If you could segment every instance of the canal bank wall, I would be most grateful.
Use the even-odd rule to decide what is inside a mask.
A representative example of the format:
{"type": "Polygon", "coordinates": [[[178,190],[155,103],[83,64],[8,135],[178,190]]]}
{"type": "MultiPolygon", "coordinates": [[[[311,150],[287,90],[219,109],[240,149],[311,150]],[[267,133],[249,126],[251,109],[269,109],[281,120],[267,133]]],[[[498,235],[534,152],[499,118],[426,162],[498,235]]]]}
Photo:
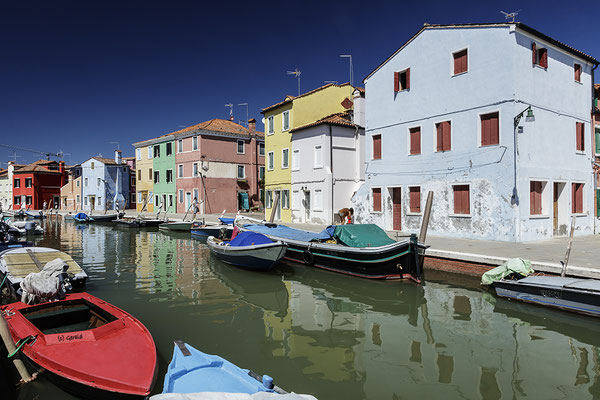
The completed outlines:
{"type": "MultiPolygon", "coordinates": [[[[461,239],[429,235],[426,240],[428,247],[423,265],[426,270],[436,270],[463,275],[480,277],[483,273],[502,264],[510,258],[519,257],[530,261],[535,271],[552,274],[560,274],[568,243],[569,237],[561,237],[537,241],[517,243],[485,240],[461,239]]],[[[586,235],[574,237],[567,272],[568,276],[600,279],[600,235],[586,235]]],[[[286,225],[299,229],[318,232],[326,227],[310,224],[290,223],[286,225]]],[[[197,215],[196,219],[211,222],[216,222],[221,214],[197,215]]],[[[388,235],[393,239],[398,240],[408,235],[397,231],[387,231],[388,235]]],[[[264,219],[263,213],[244,213],[243,215],[259,219],[264,219]]],[[[167,214],[169,219],[182,219],[184,214],[173,214],[167,214]]],[[[134,210],[127,210],[126,215],[131,216],[140,215],[134,210]]],[[[142,213],[147,216],[156,216],[156,213],[142,213]]],[[[226,217],[235,217],[235,213],[227,213],[226,217]]],[[[186,219],[190,219],[192,215],[188,214],[186,219]]]]}

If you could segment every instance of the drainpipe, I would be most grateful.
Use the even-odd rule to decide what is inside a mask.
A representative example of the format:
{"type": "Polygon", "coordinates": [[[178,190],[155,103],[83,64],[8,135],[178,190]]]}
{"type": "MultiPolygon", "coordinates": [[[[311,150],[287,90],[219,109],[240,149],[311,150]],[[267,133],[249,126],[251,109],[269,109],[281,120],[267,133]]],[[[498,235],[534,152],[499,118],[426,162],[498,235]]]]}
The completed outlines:
{"type": "MultiPolygon", "coordinates": [[[[595,89],[594,84],[595,83],[594,72],[598,66],[596,63],[591,70],[591,88],[592,92],[591,123],[592,140],[593,144],[592,149],[592,163],[595,164],[595,150],[596,146],[595,139],[595,133],[594,114],[593,101],[595,93],[595,89]]],[[[597,203],[598,201],[596,197],[597,195],[597,173],[593,172],[594,190],[594,199],[596,199],[594,206],[595,210],[594,213],[595,215],[593,228],[594,230],[594,234],[596,234],[596,221],[598,216],[597,211],[597,203]]]]}
{"type": "Polygon", "coordinates": [[[330,161],[331,183],[331,209],[332,213],[331,218],[331,225],[335,224],[334,223],[334,217],[335,213],[334,206],[334,185],[333,164],[333,157],[332,136],[332,126],[333,125],[329,124],[330,149],[330,161]]]}

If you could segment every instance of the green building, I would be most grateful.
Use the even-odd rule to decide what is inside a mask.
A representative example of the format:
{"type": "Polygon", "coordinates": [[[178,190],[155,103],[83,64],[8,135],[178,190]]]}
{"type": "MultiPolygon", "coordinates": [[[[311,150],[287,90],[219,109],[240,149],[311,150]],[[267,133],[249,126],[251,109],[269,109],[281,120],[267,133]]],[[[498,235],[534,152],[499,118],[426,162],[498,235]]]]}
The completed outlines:
{"type": "Polygon", "coordinates": [[[175,144],[172,137],[158,138],[164,140],[161,142],[153,143],[153,168],[154,208],[157,213],[159,209],[169,212],[176,212],[176,200],[175,196],[176,192],[175,173],[175,144]]]}

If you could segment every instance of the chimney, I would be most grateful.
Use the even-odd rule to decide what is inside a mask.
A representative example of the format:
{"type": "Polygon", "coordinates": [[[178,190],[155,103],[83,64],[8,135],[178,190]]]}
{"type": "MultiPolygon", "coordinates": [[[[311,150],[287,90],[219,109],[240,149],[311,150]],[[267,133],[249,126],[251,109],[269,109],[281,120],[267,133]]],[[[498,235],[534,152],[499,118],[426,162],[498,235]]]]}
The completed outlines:
{"type": "Polygon", "coordinates": [[[250,132],[251,133],[255,132],[256,128],[256,119],[252,118],[253,119],[248,120],[248,128],[250,132]]]}
{"type": "Polygon", "coordinates": [[[115,157],[114,159],[115,161],[119,166],[122,162],[121,151],[119,150],[115,150],[115,157]]]}

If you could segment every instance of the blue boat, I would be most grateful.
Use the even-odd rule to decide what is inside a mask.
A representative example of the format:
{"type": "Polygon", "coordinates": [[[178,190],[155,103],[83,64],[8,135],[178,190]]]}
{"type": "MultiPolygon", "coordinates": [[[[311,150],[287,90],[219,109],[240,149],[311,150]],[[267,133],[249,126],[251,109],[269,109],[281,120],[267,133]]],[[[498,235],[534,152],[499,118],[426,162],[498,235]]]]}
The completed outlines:
{"type": "Polygon", "coordinates": [[[92,220],[93,219],[86,214],[86,213],[81,212],[73,216],[73,220],[80,223],[88,222],[92,220]]]}
{"type": "Polygon", "coordinates": [[[281,241],[274,241],[263,234],[249,231],[239,233],[231,241],[218,239],[212,236],[208,237],[206,243],[214,256],[225,263],[251,270],[260,271],[268,271],[274,268],[277,263],[284,257],[287,249],[287,245],[281,241]]]}
{"type": "Polygon", "coordinates": [[[190,231],[192,237],[198,239],[202,241],[206,241],[209,236],[213,236],[218,238],[227,239],[231,237],[233,230],[233,226],[234,218],[229,218],[219,217],[219,223],[211,223],[193,222],[190,231]]]}
{"type": "Polygon", "coordinates": [[[221,357],[204,353],[181,341],[175,341],[173,357],[168,367],[164,380],[163,393],[189,393],[208,392],[231,393],[241,393],[252,394],[260,392],[267,392],[285,394],[288,393],[273,384],[273,380],[269,375],[260,376],[246,369],[240,368],[221,357]]]}

